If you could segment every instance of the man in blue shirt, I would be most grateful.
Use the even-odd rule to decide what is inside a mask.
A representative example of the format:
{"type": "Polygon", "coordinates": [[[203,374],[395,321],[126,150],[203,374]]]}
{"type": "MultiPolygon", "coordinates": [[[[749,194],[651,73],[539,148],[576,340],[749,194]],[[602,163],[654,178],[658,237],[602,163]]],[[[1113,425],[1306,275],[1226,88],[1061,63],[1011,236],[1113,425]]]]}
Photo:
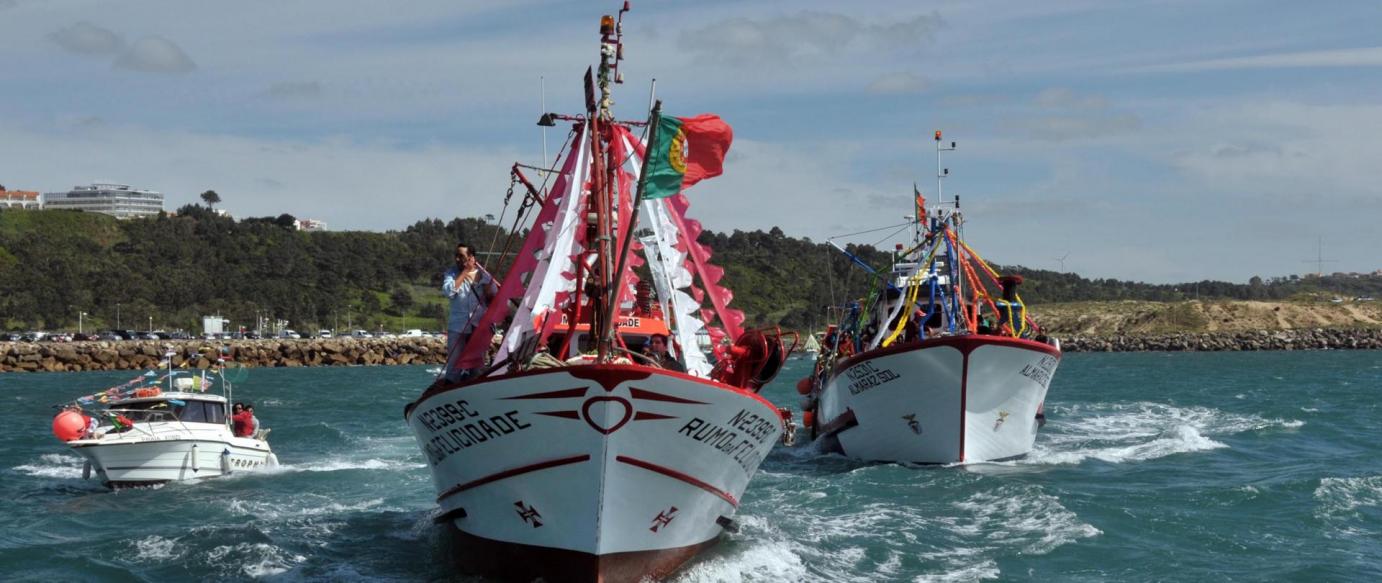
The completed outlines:
{"type": "Polygon", "coordinates": [[[477,261],[471,246],[465,243],[456,245],[455,264],[445,272],[442,288],[443,295],[449,299],[450,307],[447,330],[447,345],[448,355],[445,375],[448,380],[455,380],[462,371],[456,370],[456,362],[481,319],[491,298],[498,294],[498,287],[493,278],[477,261]]]}

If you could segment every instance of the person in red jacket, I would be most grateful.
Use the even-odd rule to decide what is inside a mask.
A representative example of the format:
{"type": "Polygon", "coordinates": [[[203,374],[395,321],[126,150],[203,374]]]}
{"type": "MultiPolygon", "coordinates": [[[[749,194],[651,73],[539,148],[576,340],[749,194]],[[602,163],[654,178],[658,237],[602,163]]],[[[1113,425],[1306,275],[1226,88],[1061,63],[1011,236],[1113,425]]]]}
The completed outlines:
{"type": "Polygon", "coordinates": [[[233,405],[231,420],[233,434],[237,437],[249,437],[252,433],[253,418],[251,413],[246,410],[243,404],[238,402],[233,405]]]}

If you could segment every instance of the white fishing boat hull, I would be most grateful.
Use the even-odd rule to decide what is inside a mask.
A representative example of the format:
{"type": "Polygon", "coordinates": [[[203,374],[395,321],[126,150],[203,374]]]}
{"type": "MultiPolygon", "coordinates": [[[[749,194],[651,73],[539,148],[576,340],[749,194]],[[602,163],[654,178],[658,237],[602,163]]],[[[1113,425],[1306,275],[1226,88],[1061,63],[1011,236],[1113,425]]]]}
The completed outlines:
{"type": "Polygon", "coordinates": [[[783,433],[783,421],[776,408],[756,394],[684,374],[634,365],[583,365],[505,375],[447,389],[429,391],[405,413],[431,469],[441,511],[437,521],[451,524],[460,538],[456,563],[467,570],[513,578],[588,581],[633,581],[664,576],[716,540],[729,522],[756,468],[783,433]]]}
{"type": "Polygon", "coordinates": [[[968,335],[931,338],[918,343],[873,350],[852,357],[836,365],[819,396],[815,417],[817,433],[844,454],[860,460],[938,464],[1013,459],[1030,453],[1042,419],[1038,418],[1061,355],[1058,346],[1002,336],[968,335]]]}
{"type": "Polygon", "coordinates": [[[223,425],[194,423],[157,422],[137,424],[136,428],[121,434],[109,433],[99,438],[67,442],[73,451],[85,459],[91,472],[110,488],[148,486],[174,481],[223,476],[238,472],[258,470],[276,467],[278,463],[267,442],[257,439],[233,437],[223,425]],[[207,424],[207,428],[190,427],[207,424]]]}

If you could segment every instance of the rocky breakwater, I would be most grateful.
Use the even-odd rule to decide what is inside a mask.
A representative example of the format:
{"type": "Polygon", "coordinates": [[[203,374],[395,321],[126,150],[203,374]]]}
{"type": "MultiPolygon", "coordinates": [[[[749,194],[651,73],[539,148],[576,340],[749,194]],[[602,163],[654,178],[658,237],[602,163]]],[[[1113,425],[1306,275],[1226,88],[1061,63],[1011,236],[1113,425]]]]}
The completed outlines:
{"type": "Polygon", "coordinates": [[[221,355],[227,360],[251,367],[280,367],[360,365],[441,364],[445,361],[445,340],[438,338],[397,338],[365,339],[344,338],[338,339],[204,341],[200,340],[49,343],[0,342],[0,372],[17,371],[48,372],[110,370],[139,370],[159,367],[164,355],[172,351],[173,366],[183,368],[207,368],[221,355]]]}
{"type": "Polygon", "coordinates": [[[1382,349],[1382,329],[1315,329],[1267,330],[1243,332],[1199,333],[1181,333],[1158,335],[1072,336],[1060,340],[1064,352],[1131,352],[1154,351],[1251,351],[1284,350],[1363,349],[1382,349]]]}

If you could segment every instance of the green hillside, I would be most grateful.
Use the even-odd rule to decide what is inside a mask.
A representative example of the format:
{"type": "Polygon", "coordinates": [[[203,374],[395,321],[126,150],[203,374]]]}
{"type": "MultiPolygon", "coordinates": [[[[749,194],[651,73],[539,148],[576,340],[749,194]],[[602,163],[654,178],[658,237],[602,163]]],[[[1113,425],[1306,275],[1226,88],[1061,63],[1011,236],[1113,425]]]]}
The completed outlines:
{"type": "MultiPolygon", "coordinates": [[[[399,232],[298,232],[287,215],[234,221],[190,204],[171,217],[121,221],[99,214],[64,211],[0,210],[0,326],[6,329],[75,329],[80,311],[90,328],[148,328],[199,330],[202,315],[217,314],[251,328],[258,317],[287,320],[292,328],[441,329],[446,306],[437,291],[456,242],[465,240],[486,251],[497,236],[502,249],[504,233],[480,219],[423,220],[399,232]]],[[[768,231],[704,232],[700,239],[714,250],[713,261],[727,270],[722,283],[734,291],[733,306],[745,311],[751,324],[779,324],[792,329],[822,324],[825,306],[865,295],[870,278],[830,245],[788,236],[775,227],[768,231]]],[[[1191,298],[1277,300],[1318,295],[1382,295],[1382,277],[1281,278],[1238,284],[1214,281],[1154,285],[1015,267],[999,267],[1000,271],[1025,275],[1024,298],[1030,303],[1124,300],[1175,301],[1191,298]]],[[[890,254],[867,246],[850,246],[850,250],[872,266],[886,268],[890,254]]],[[[498,275],[507,267],[491,256],[485,262],[498,275]]]]}

